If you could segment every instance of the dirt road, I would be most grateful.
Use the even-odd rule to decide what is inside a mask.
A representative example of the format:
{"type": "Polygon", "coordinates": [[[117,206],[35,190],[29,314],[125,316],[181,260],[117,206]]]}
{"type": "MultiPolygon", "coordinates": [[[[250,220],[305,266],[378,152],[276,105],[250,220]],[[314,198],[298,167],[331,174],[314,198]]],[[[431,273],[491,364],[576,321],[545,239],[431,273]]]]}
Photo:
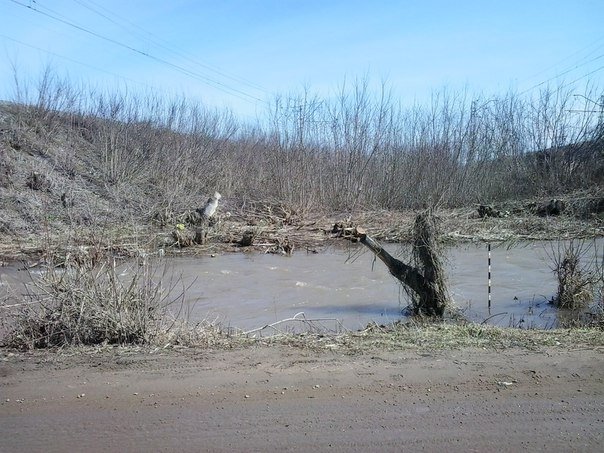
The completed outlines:
{"type": "Polygon", "coordinates": [[[275,346],[224,351],[184,350],[150,354],[125,349],[65,356],[56,354],[10,355],[0,351],[0,450],[4,452],[65,451],[371,451],[600,451],[604,442],[604,348],[573,350],[549,347],[535,353],[520,348],[501,351],[469,349],[420,353],[411,351],[377,352],[372,355],[354,356],[275,346]]]}

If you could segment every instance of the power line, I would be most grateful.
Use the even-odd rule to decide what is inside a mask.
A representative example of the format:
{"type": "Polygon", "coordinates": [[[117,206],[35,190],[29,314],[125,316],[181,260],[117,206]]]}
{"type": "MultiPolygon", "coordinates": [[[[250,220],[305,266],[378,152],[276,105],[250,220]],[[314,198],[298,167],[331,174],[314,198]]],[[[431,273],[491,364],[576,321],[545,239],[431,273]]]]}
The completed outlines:
{"type": "Polygon", "coordinates": [[[604,69],[604,66],[602,66],[598,68],[576,79],[562,86],[562,88],[573,84],[580,80],[593,74],[604,69]]]}
{"type": "Polygon", "coordinates": [[[229,74],[223,71],[201,62],[193,58],[189,55],[171,46],[169,42],[158,38],[148,31],[141,27],[123,18],[91,0],[86,1],[78,0],[72,0],[80,5],[130,33],[134,33],[121,23],[109,16],[110,15],[116,18],[132,27],[141,31],[142,35],[138,33],[138,36],[149,41],[159,48],[166,50],[200,67],[213,72],[223,77],[257,90],[267,94],[271,94],[268,90],[257,84],[241,77],[229,74]],[[93,4],[95,8],[84,3],[93,4]],[[103,13],[104,10],[107,14],[103,13]]]}
{"type": "Polygon", "coordinates": [[[61,18],[49,13],[39,10],[34,7],[20,2],[16,0],[9,0],[16,4],[60,22],[77,29],[81,31],[148,58],[157,62],[168,66],[183,74],[202,82],[225,93],[238,98],[247,102],[255,101],[265,103],[265,101],[241,90],[232,87],[203,75],[199,74],[161,58],[109,37],[105,36],[69,21],[61,18]]]}
{"type": "MultiPolygon", "coordinates": [[[[602,54],[584,63],[575,66],[560,73],[525,90],[520,93],[521,95],[533,90],[563,76],[579,68],[588,64],[592,63],[597,60],[604,57],[604,54],[602,54]]],[[[602,69],[604,66],[603,66],[569,83],[563,86],[567,86],[602,69]]]]}
{"type": "Polygon", "coordinates": [[[130,82],[138,84],[157,91],[157,88],[140,81],[123,76],[106,70],[83,62],[48,50],[32,45],[10,37],[0,33],[0,37],[14,42],[23,46],[31,48],[48,54],[89,68],[101,72],[105,73],[124,80],[130,82]]]}
{"type": "MultiPolygon", "coordinates": [[[[604,40],[604,35],[586,46],[571,54],[563,58],[557,62],[551,65],[531,76],[526,78],[525,80],[529,80],[538,76],[553,69],[569,60],[575,56],[580,54],[584,51],[590,48],[599,42],[604,40]]],[[[604,45],[604,43],[599,45],[590,51],[576,62],[575,61],[574,65],[581,64],[583,60],[584,60],[600,50],[604,45]]]]}
{"type": "MultiPolygon", "coordinates": [[[[73,63],[78,64],[115,77],[122,80],[140,85],[156,92],[161,92],[169,96],[175,95],[174,93],[170,93],[160,87],[150,85],[144,82],[129,78],[119,74],[111,72],[101,68],[83,62],[42,48],[29,44],[2,34],[0,34],[0,37],[14,42],[18,44],[50,55],[73,63]]],[[[247,117],[250,119],[255,119],[252,117],[243,113],[243,116],[247,117]]]]}

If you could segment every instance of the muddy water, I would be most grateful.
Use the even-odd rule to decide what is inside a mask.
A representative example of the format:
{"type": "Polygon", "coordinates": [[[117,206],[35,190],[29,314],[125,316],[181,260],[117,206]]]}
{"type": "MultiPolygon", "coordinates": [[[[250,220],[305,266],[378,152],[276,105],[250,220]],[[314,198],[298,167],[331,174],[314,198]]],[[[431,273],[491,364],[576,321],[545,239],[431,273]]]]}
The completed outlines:
{"type": "Polygon", "coordinates": [[[322,325],[336,330],[338,323],[324,318],[339,319],[346,328],[358,328],[373,320],[383,323],[400,319],[399,286],[379,262],[372,267],[372,257],[369,253],[358,256],[357,249],[348,251],[336,251],[332,250],[317,254],[297,253],[290,257],[267,254],[228,254],[213,258],[175,260],[173,269],[187,284],[196,279],[187,294],[192,307],[191,316],[196,319],[218,320],[229,325],[244,329],[250,329],[291,317],[302,311],[306,318],[322,318],[322,325]]]}
{"type": "MultiPolygon", "coordinates": [[[[215,257],[169,259],[167,273],[180,282],[178,289],[186,288],[184,310],[180,312],[193,321],[207,320],[246,330],[253,329],[303,313],[306,319],[320,319],[316,324],[331,330],[340,328],[357,329],[365,326],[371,321],[383,324],[400,319],[402,310],[408,302],[397,280],[390,276],[384,265],[359,244],[345,249],[333,249],[317,254],[298,252],[291,257],[254,253],[229,253],[215,257]]],[[[487,245],[468,245],[451,248],[447,252],[447,271],[451,293],[455,303],[469,319],[480,322],[488,318],[489,325],[550,328],[556,323],[556,311],[547,302],[556,291],[556,282],[550,267],[551,244],[533,242],[509,248],[492,246],[492,299],[490,312],[487,306],[487,245]]],[[[20,276],[15,269],[0,267],[0,285],[20,276]]],[[[390,253],[405,256],[408,252],[396,246],[389,246],[390,253]]],[[[284,329],[295,329],[301,322],[296,321],[277,326],[284,329]]],[[[604,243],[602,239],[597,242],[600,252],[604,243]]]]}
{"type": "MultiPolygon", "coordinates": [[[[321,325],[336,329],[338,320],[348,329],[362,328],[372,321],[382,324],[400,319],[402,310],[408,302],[396,279],[391,276],[381,262],[375,262],[372,254],[359,245],[343,250],[331,250],[318,254],[297,253],[290,257],[261,254],[228,254],[212,258],[178,259],[173,262],[173,269],[190,288],[187,293],[191,319],[217,320],[225,324],[243,329],[251,329],[291,317],[303,311],[305,318],[324,319],[321,325]]],[[[459,246],[448,250],[447,269],[452,296],[456,304],[469,319],[481,322],[490,317],[487,323],[504,326],[552,328],[556,320],[556,311],[548,303],[556,289],[556,281],[550,267],[551,245],[546,243],[526,243],[510,249],[494,246],[491,253],[492,275],[491,310],[488,309],[487,274],[487,245],[459,246]]],[[[392,245],[389,250],[396,255],[409,253],[392,245]]],[[[604,243],[601,239],[598,244],[601,251],[604,243]]]]}

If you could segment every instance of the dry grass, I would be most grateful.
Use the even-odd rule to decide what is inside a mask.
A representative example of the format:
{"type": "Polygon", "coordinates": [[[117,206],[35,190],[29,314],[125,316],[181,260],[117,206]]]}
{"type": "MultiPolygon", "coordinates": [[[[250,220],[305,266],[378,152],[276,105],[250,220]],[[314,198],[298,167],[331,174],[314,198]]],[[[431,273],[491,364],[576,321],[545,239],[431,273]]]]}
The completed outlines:
{"type": "Polygon", "coordinates": [[[8,333],[3,341],[6,346],[22,349],[27,349],[100,344],[146,344],[155,342],[157,337],[167,335],[176,323],[170,316],[171,305],[183,304],[185,287],[177,291],[179,282],[166,274],[163,267],[146,259],[121,263],[101,249],[88,250],[80,248],[79,253],[71,253],[60,257],[47,253],[45,262],[30,272],[24,295],[12,303],[7,302],[2,307],[8,333]]]}
{"type": "Polygon", "coordinates": [[[484,326],[468,323],[459,324],[445,323],[416,323],[412,322],[385,327],[370,325],[364,331],[352,332],[334,336],[322,335],[280,335],[259,340],[268,344],[283,344],[320,351],[334,351],[347,354],[362,354],[380,350],[447,350],[465,348],[505,349],[513,347],[534,350],[552,346],[566,348],[604,346],[604,330],[594,328],[558,329],[545,331],[541,330],[525,330],[484,326]]]}
{"type": "MultiPolygon", "coordinates": [[[[92,302],[89,297],[78,294],[78,301],[69,297],[77,291],[69,292],[53,305],[37,303],[39,296],[34,297],[38,308],[27,307],[17,312],[17,325],[3,343],[3,347],[22,349],[44,348],[64,352],[82,347],[109,348],[115,345],[152,351],[187,348],[214,349],[226,349],[278,345],[307,349],[319,352],[332,352],[356,355],[381,350],[412,350],[421,351],[475,348],[497,349],[518,348],[537,350],[547,347],[558,347],[566,349],[604,346],[604,331],[601,324],[593,324],[591,328],[581,327],[547,330],[532,330],[496,327],[452,320],[434,322],[415,319],[386,326],[371,324],[361,331],[344,331],[337,329],[340,333],[330,333],[330,329],[321,327],[321,320],[308,320],[309,328],[302,333],[290,333],[286,330],[275,329],[262,336],[255,332],[247,333],[225,328],[218,323],[206,320],[192,324],[182,317],[176,319],[163,310],[166,306],[157,296],[145,299],[138,290],[133,290],[134,279],[120,291],[102,295],[101,303],[92,302]]],[[[65,293],[65,286],[55,285],[54,294],[65,293]]]]}

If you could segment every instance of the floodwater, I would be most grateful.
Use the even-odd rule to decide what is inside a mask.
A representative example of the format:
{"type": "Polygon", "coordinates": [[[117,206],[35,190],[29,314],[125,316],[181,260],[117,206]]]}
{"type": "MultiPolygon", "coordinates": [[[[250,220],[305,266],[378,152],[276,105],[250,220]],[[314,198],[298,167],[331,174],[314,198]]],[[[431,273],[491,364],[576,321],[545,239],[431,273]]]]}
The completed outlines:
{"type": "MultiPolygon", "coordinates": [[[[328,330],[361,329],[371,322],[385,324],[401,319],[403,310],[408,303],[405,294],[397,280],[389,274],[385,266],[360,244],[351,244],[348,248],[327,250],[318,254],[299,251],[290,257],[257,253],[228,253],[214,257],[178,258],[168,259],[166,274],[176,286],[173,290],[174,297],[185,287],[184,307],[179,313],[192,321],[208,321],[239,329],[250,330],[296,316],[298,320],[305,318],[328,330]]],[[[550,267],[553,243],[531,242],[509,248],[493,245],[491,253],[491,309],[488,308],[488,284],[487,248],[485,244],[456,246],[447,250],[446,267],[450,291],[456,306],[471,320],[495,325],[528,328],[547,328],[556,325],[556,310],[548,302],[556,292],[556,279],[550,267]]],[[[0,268],[0,285],[20,274],[13,268],[0,268]]],[[[405,256],[409,252],[392,245],[387,247],[392,254],[405,256]]],[[[294,321],[275,326],[291,328],[298,323],[294,321]]],[[[604,239],[598,239],[596,249],[601,253],[604,239]]],[[[175,303],[173,309],[179,308],[183,304],[175,303]]]]}
{"type": "MultiPolygon", "coordinates": [[[[352,245],[347,249],[331,250],[317,254],[297,253],[290,257],[266,254],[229,254],[211,258],[174,260],[174,270],[190,288],[187,292],[187,300],[192,304],[191,319],[218,320],[224,324],[243,329],[251,329],[292,317],[302,312],[306,319],[322,319],[322,325],[336,329],[339,324],[349,329],[364,328],[371,320],[382,325],[400,319],[408,301],[398,281],[390,275],[386,267],[361,245],[352,245]]],[[[551,245],[544,243],[528,243],[509,249],[502,247],[491,247],[491,309],[488,308],[488,254],[486,245],[470,245],[458,246],[448,249],[446,267],[451,295],[456,304],[470,320],[481,322],[490,317],[488,324],[522,327],[552,327],[555,323],[556,311],[548,302],[556,291],[556,280],[550,266],[551,245]]],[[[389,246],[388,250],[395,255],[408,256],[408,251],[396,246],[389,246]]]]}

